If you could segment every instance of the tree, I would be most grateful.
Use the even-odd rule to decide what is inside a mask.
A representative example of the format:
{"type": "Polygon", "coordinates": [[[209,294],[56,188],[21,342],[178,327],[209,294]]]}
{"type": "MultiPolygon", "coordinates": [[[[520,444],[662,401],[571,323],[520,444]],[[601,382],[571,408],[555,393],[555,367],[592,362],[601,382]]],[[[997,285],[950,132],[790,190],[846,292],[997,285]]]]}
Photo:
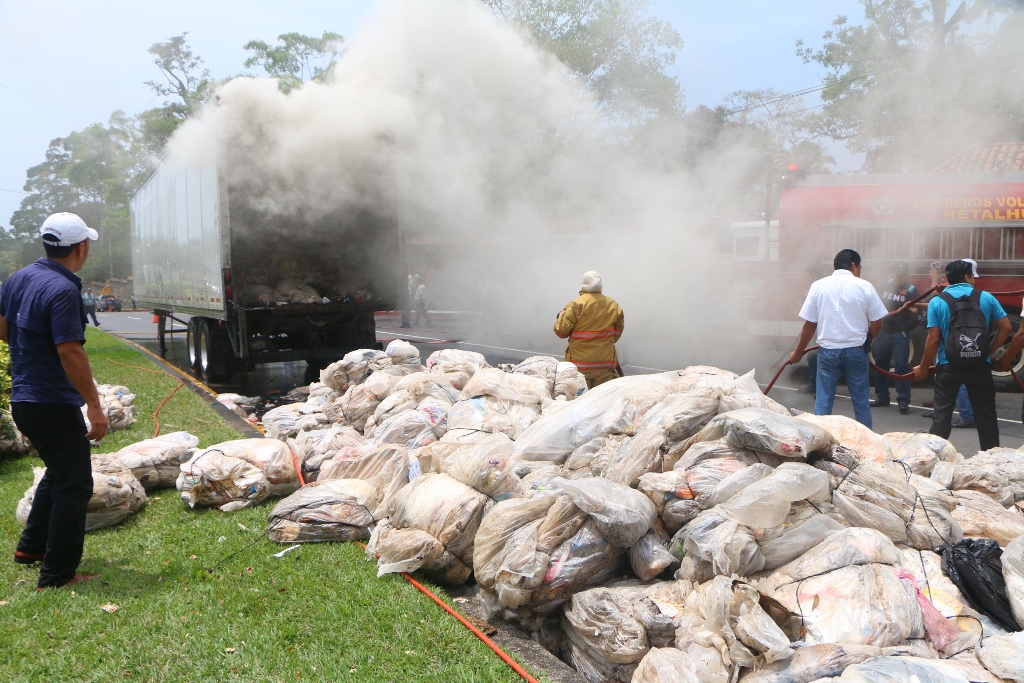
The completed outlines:
{"type": "Polygon", "coordinates": [[[669,23],[648,15],[650,0],[481,0],[495,15],[507,22],[524,28],[539,46],[553,54],[591,88],[611,118],[639,120],[681,108],[682,94],[677,79],[666,74],[683,44],[680,35],[669,23]]]}
{"type": "Polygon", "coordinates": [[[730,121],[740,125],[752,127],[763,132],[773,153],[783,153],[793,147],[816,137],[802,97],[794,97],[769,88],[760,90],[736,91],[730,94],[723,103],[725,114],[730,121]]]}
{"type": "Polygon", "coordinates": [[[294,32],[278,35],[279,45],[272,46],[262,41],[251,40],[242,47],[251,54],[244,63],[246,69],[258,65],[264,69],[268,75],[279,80],[280,87],[285,93],[309,80],[322,81],[330,71],[342,49],[344,39],[340,34],[325,31],[320,38],[305,35],[294,32]]]}
{"type": "Polygon", "coordinates": [[[965,0],[950,14],[948,0],[862,0],[866,16],[862,25],[852,25],[846,17],[837,17],[823,36],[822,47],[812,48],[799,41],[796,54],[808,62],[815,62],[828,69],[822,93],[823,110],[814,117],[815,131],[846,143],[853,151],[865,153],[868,171],[926,171],[960,149],[972,143],[992,141],[1007,133],[1006,123],[994,116],[990,94],[1010,62],[993,60],[994,52],[987,47],[988,28],[1006,16],[1016,0],[965,0]]]}
{"type": "Polygon", "coordinates": [[[140,142],[141,135],[134,119],[116,111],[106,125],[96,124],[51,141],[43,162],[29,169],[24,189],[29,193],[11,219],[13,245],[5,245],[9,253],[15,253],[18,267],[23,266],[41,254],[37,230],[47,216],[60,210],[80,214],[87,224],[101,231],[101,239],[83,273],[84,278],[96,277],[103,280],[111,276],[125,276],[131,272],[127,205],[131,194],[148,172],[149,165],[140,142]]]}
{"type": "Polygon", "coordinates": [[[163,81],[146,81],[148,85],[159,95],[176,99],[164,102],[162,106],[142,112],[138,117],[145,144],[153,156],[158,156],[176,128],[202,105],[210,97],[215,82],[211,79],[209,70],[204,68],[202,58],[194,53],[186,41],[187,31],[162,42],[153,43],[148,50],[163,77],[163,81]]]}

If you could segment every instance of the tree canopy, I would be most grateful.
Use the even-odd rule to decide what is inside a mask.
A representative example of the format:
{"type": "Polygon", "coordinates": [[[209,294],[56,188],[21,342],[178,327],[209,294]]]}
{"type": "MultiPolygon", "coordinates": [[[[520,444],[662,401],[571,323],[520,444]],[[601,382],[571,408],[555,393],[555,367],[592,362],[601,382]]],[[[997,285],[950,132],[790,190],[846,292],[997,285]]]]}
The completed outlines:
{"type": "Polygon", "coordinates": [[[670,24],[649,14],[650,0],[481,0],[493,13],[503,20],[526,30],[538,46],[548,51],[587,83],[611,117],[636,120],[681,108],[683,97],[678,80],[666,73],[683,45],[682,37],[670,24]]]}
{"type": "Polygon", "coordinates": [[[281,89],[286,92],[310,80],[323,80],[334,64],[336,57],[341,53],[344,39],[340,34],[325,31],[320,38],[300,34],[295,32],[278,35],[279,45],[272,46],[260,40],[252,40],[244,45],[244,49],[252,55],[243,62],[247,69],[257,65],[262,67],[268,75],[279,80],[281,89]]]}

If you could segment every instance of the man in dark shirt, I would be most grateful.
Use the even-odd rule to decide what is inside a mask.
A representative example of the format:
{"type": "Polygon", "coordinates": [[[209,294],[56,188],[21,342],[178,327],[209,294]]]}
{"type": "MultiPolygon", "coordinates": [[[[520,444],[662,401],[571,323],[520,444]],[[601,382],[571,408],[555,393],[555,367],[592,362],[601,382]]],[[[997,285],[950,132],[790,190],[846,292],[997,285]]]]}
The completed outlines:
{"type": "Polygon", "coordinates": [[[93,491],[89,440],[100,440],[107,431],[108,419],[100,403],[84,349],[86,317],[81,294],[81,280],[75,275],[89,258],[89,241],[98,239],[98,234],[75,214],[61,213],[47,217],[40,229],[46,256],[9,277],[0,289],[0,337],[10,345],[12,382],[11,409],[15,424],[37,450],[47,469],[38,485],[26,525],[15,552],[15,563],[28,564],[41,561],[38,589],[79,583],[94,577],[75,574],[83,553],[86,507],[93,491]],[[87,431],[80,407],[86,404],[91,430],[87,431]]]}
{"type": "MultiPolygon", "coordinates": [[[[880,333],[873,342],[873,351],[875,362],[880,368],[888,370],[894,362],[896,374],[905,374],[910,372],[910,340],[909,333],[918,323],[916,310],[909,310],[902,314],[889,316],[883,319],[880,333]]],[[[888,311],[894,311],[919,295],[917,288],[908,281],[908,265],[903,262],[896,262],[893,268],[893,277],[886,282],[879,294],[888,311]]],[[[871,407],[881,407],[890,405],[889,378],[877,374],[875,382],[876,399],[871,402],[871,407]]],[[[911,395],[911,381],[895,381],[898,407],[901,414],[908,414],[911,395]]]]}

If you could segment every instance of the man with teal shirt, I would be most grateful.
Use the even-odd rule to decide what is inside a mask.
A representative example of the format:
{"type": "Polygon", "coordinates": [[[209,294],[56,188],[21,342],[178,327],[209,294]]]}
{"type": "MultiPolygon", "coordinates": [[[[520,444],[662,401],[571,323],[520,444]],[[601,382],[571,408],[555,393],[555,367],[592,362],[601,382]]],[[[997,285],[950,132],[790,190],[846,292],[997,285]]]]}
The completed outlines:
{"type": "Polygon", "coordinates": [[[975,415],[975,424],[979,437],[980,451],[999,446],[999,437],[994,384],[991,372],[991,357],[986,357],[977,367],[969,368],[950,362],[946,353],[947,338],[950,333],[951,317],[950,299],[961,307],[968,298],[974,300],[984,318],[984,335],[995,325],[996,333],[988,349],[1000,349],[1012,330],[1005,312],[994,296],[987,292],[974,293],[976,273],[972,264],[964,260],[949,262],[945,269],[949,286],[930,302],[928,310],[928,335],[921,364],[914,369],[915,379],[924,380],[934,359],[938,358],[935,379],[934,413],[930,433],[946,438],[950,435],[953,409],[960,386],[965,384],[975,415]]]}

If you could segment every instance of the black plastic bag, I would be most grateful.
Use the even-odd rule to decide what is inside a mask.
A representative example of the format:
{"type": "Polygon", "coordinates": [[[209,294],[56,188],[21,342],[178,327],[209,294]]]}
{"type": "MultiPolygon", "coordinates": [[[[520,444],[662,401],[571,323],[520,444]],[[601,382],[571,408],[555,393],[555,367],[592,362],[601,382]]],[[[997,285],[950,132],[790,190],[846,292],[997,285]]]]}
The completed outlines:
{"type": "Polygon", "coordinates": [[[943,546],[940,551],[942,555],[941,569],[959,589],[975,609],[990,617],[1008,631],[1017,631],[1021,630],[1013,615],[1006,591],[1001,562],[1002,550],[995,540],[980,538],[966,538],[956,544],[943,546]]]}

